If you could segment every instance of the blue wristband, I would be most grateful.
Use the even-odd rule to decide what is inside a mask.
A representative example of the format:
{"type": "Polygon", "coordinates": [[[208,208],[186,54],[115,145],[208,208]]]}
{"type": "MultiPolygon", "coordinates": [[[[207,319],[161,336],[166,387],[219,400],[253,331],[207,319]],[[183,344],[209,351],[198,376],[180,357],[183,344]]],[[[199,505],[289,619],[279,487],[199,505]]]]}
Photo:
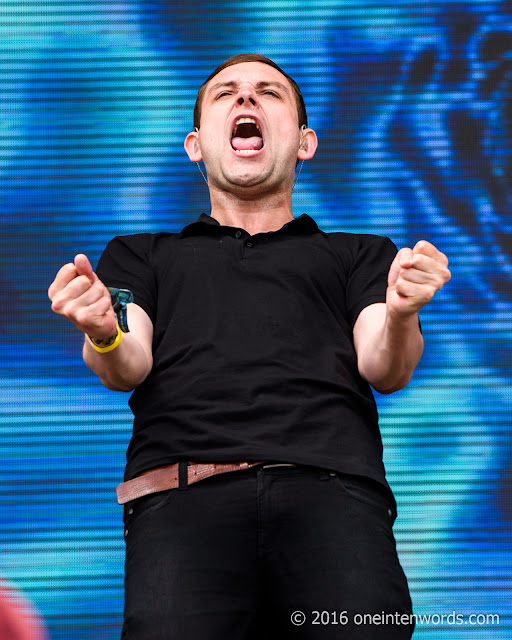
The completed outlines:
{"type": "Polygon", "coordinates": [[[113,287],[107,287],[110,294],[113,308],[116,314],[119,327],[123,333],[129,332],[126,308],[128,304],[134,301],[133,295],[131,291],[126,289],[121,289],[113,287]]]}

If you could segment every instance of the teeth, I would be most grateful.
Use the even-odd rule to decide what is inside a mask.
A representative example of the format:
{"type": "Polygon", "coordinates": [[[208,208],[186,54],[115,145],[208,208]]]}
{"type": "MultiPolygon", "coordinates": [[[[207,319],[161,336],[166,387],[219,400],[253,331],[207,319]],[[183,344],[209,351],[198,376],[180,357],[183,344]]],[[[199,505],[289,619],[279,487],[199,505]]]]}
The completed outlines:
{"type": "Polygon", "coordinates": [[[235,126],[233,130],[232,137],[234,137],[235,136],[238,125],[247,123],[251,123],[255,125],[259,132],[261,133],[261,129],[257,122],[252,118],[248,117],[242,117],[238,119],[237,119],[235,123],[235,126]]]}
{"type": "Polygon", "coordinates": [[[247,117],[241,117],[243,118],[239,118],[236,122],[236,125],[247,123],[251,123],[256,124],[256,122],[253,118],[247,117]]]}

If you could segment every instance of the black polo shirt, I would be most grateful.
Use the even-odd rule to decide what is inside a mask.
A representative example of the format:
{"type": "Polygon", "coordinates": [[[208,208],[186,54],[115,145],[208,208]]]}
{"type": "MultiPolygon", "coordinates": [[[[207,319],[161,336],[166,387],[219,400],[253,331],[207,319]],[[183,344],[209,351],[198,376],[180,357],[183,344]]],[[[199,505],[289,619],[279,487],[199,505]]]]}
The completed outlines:
{"type": "Polygon", "coordinates": [[[322,232],[310,216],[300,215],[276,231],[250,235],[246,230],[222,225],[205,213],[179,233],[143,234],[114,238],[103,253],[96,272],[105,285],[131,289],[136,303],[145,310],[154,324],[153,369],[146,379],[133,393],[129,402],[134,415],[134,431],[127,455],[126,480],[154,467],[182,460],[201,462],[251,461],[262,460],[296,463],[369,476],[385,484],[377,410],[370,387],[359,375],[351,330],[361,310],[372,303],[385,302],[388,271],[397,249],[389,239],[377,236],[322,232]]]}

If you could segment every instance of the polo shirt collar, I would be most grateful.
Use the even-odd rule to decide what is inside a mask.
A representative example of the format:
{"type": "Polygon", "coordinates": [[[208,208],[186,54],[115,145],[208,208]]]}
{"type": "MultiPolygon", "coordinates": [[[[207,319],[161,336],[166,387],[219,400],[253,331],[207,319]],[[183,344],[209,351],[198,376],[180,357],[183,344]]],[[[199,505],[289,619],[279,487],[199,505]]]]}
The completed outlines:
{"type": "MultiPolygon", "coordinates": [[[[213,217],[202,212],[198,219],[194,222],[184,227],[178,237],[182,238],[194,235],[200,235],[207,234],[214,232],[214,228],[221,229],[232,230],[236,227],[222,225],[213,217]]],[[[286,223],[278,230],[270,233],[284,232],[301,233],[312,233],[320,231],[317,224],[311,217],[306,214],[301,215],[286,223]]]]}

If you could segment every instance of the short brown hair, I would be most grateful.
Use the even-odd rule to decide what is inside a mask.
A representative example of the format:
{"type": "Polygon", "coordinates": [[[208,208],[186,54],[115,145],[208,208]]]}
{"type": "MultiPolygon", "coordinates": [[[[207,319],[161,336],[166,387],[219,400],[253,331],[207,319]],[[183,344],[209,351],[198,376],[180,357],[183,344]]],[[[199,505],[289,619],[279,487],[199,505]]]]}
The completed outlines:
{"type": "Polygon", "coordinates": [[[194,109],[194,127],[199,128],[200,122],[203,99],[207,84],[213,78],[225,68],[238,64],[249,62],[259,62],[267,64],[280,72],[289,82],[295,95],[297,105],[299,128],[304,125],[307,126],[307,115],[305,105],[302,94],[299,87],[295,81],[275,63],[265,56],[258,54],[239,54],[229,58],[217,67],[200,87],[197,96],[194,109]]]}

